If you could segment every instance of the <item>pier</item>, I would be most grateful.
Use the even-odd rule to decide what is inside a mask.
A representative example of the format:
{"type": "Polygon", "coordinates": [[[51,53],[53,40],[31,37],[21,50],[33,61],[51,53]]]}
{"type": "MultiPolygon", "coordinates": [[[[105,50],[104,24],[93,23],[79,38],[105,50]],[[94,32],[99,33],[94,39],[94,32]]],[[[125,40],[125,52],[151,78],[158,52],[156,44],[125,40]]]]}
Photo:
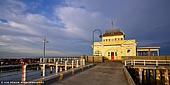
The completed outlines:
{"type": "MultiPolygon", "coordinates": [[[[23,59],[19,60],[22,62],[20,64],[8,65],[3,64],[5,65],[0,66],[1,75],[0,76],[0,80],[2,85],[10,85],[15,83],[18,84],[23,84],[27,83],[29,84],[50,85],[73,85],[77,84],[84,85],[110,85],[114,84],[125,85],[143,85],[152,84],[150,85],[158,84],[162,84],[169,85],[170,71],[170,60],[168,56],[153,56],[155,57],[148,56],[138,57],[136,56],[122,57],[122,60],[116,61],[106,60],[100,56],[93,56],[95,57],[89,56],[81,56],[83,57],[67,58],[40,58],[38,61],[36,58],[36,63],[34,62],[29,62],[23,59]]],[[[2,59],[0,63],[4,63],[2,59]]],[[[6,60],[5,61],[7,64],[6,60]]]]}
{"type": "Polygon", "coordinates": [[[126,79],[126,76],[124,74],[123,66],[121,62],[117,62],[107,61],[108,62],[101,63],[96,65],[95,67],[88,70],[80,73],[72,77],[66,79],[62,81],[56,82],[55,82],[49,85],[78,85],[76,84],[85,85],[128,85],[128,83],[126,79]]]}

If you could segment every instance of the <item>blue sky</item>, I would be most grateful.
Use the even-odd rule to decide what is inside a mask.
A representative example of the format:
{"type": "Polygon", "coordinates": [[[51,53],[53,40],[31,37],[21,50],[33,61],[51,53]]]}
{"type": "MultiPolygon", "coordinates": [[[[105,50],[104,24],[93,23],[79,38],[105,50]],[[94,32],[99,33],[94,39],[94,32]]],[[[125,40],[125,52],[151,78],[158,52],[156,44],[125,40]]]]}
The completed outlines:
{"type": "MultiPolygon", "coordinates": [[[[92,31],[95,29],[101,29],[104,34],[105,30],[111,29],[111,19],[114,23],[114,28],[119,28],[126,33],[126,38],[136,38],[139,46],[161,46],[161,55],[170,55],[170,10],[169,0],[106,0],[49,0],[0,0],[0,51],[1,57],[14,56],[22,57],[29,56],[42,56],[43,49],[43,45],[42,41],[44,36],[46,36],[49,43],[47,43],[47,56],[69,56],[90,55],[92,52],[91,46],[92,38],[92,31]]],[[[95,38],[97,39],[98,35],[96,33],[95,38]]]]}

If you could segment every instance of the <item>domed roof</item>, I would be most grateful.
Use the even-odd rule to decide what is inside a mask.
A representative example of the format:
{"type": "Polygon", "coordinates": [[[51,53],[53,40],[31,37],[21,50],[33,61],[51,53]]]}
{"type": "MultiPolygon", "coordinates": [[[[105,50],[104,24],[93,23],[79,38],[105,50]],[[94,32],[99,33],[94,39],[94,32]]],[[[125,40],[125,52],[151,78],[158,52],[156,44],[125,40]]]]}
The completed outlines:
{"type": "Polygon", "coordinates": [[[108,30],[101,36],[105,36],[103,37],[108,36],[113,36],[120,35],[124,35],[124,32],[120,31],[120,29],[111,29],[113,30],[108,30]]]}

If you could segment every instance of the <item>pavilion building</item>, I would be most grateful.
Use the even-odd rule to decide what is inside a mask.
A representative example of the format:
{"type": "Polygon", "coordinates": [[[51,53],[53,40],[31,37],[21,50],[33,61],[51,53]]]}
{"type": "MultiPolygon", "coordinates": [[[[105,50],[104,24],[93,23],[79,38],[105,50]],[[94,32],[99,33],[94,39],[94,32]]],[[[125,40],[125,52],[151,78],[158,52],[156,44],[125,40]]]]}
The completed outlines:
{"type": "Polygon", "coordinates": [[[93,47],[93,55],[96,56],[103,56],[108,59],[111,60],[121,60],[121,57],[124,56],[148,56],[155,55],[153,56],[159,55],[159,48],[161,47],[137,47],[137,43],[136,39],[125,39],[125,33],[121,31],[118,29],[111,29],[113,30],[108,30],[103,34],[99,37],[101,37],[101,41],[97,42],[93,42],[92,49],[93,47]]]}

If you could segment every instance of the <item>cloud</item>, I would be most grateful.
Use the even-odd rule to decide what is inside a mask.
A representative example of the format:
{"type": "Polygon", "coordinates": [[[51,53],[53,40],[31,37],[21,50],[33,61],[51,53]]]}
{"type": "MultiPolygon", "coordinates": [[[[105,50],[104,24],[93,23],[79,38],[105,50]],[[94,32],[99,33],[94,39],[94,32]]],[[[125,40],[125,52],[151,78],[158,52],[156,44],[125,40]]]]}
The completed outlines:
{"type": "Polygon", "coordinates": [[[108,26],[104,25],[110,20],[108,18],[103,16],[101,13],[88,11],[87,10],[82,8],[68,7],[60,7],[62,8],[57,8],[56,11],[56,16],[58,16],[61,21],[61,22],[65,24],[66,32],[69,33],[74,36],[78,37],[78,36],[84,39],[89,40],[90,35],[91,35],[93,30],[99,28],[99,27],[103,29],[107,29],[108,26]]]}
{"type": "MultiPolygon", "coordinates": [[[[140,45],[150,45],[162,41],[166,41],[168,33],[170,32],[169,27],[169,23],[170,17],[168,17],[170,13],[168,7],[169,9],[169,4],[165,3],[166,2],[158,1],[154,2],[146,0],[140,1],[131,1],[123,0],[123,2],[118,0],[105,1],[101,0],[92,0],[94,1],[88,0],[67,0],[59,2],[52,3],[49,5],[48,3],[44,3],[44,1],[33,1],[29,3],[27,1],[11,0],[0,1],[0,37],[1,41],[0,44],[1,46],[0,51],[6,53],[12,52],[17,49],[23,51],[18,51],[17,53],[35,55],[38,51],[40,56],[41,54],[42,44],[42,40],[43,36],[46,36],[48,41],[47,48],[48,53],[52,55],[61,55],[67,53],[68,55],[91,54],[92,31],[95,29],[101,29],[103,33],[106,29],[111,29],[111,20],[115,21],[114,22],[114,27],[116,28],[118,27],[125,32],[127,38],[136,38],[140,43],[140,45]],[[30,8],[31,4],[38,4],[34,7],[31,7],[30,8]],[[5,24],[3,20],[7,21],[5,24]],[[13,50],[9,50],[12,48],[13,50]]],[[[98,37],[97,32],[95,38],[98,37]]],[[[10,54],[15,54],[15,52],[10,54]]]]}

